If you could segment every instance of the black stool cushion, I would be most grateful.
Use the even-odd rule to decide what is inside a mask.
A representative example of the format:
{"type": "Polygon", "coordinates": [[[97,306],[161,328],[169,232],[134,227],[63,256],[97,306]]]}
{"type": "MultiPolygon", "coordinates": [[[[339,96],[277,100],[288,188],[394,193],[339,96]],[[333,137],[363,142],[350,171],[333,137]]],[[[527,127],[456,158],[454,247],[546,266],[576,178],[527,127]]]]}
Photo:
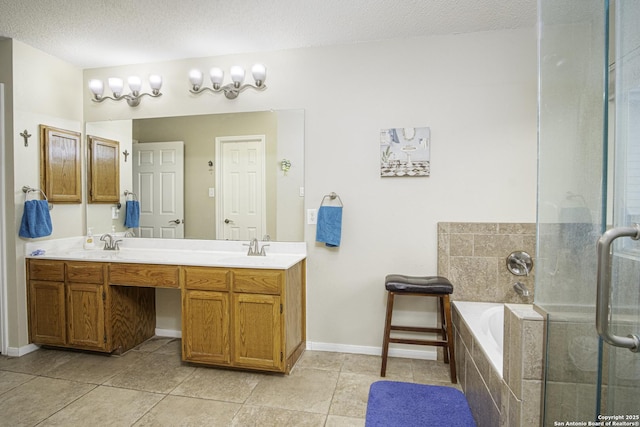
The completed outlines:
{"type": "Polygon", "coordinates": [[[410,276],[395,274],[386,275],[385,282],[386,291],[413,293],[451,294],[453,291],[453,286],[450,281],[446,278],[438,276],[410,276]]]}

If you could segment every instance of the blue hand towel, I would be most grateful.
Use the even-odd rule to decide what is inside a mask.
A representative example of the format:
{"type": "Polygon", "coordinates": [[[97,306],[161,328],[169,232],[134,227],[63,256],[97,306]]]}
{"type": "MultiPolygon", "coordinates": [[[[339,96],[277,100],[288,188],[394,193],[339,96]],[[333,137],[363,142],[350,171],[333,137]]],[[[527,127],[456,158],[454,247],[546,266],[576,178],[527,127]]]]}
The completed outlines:
{"type": "Polygon", "coordinates": [[[49,236],[52,232],[52,224],[47,200],[29,200],[25,202],[21,225],[19,232],[19,236],[25,238],[35,238],[49,236]]]}
{"type": "Polygon", "coordinates": [[[342,217],[342,206],[321,206],[318,211],[316,237],[316,241],[325,243],[329,247],[339,247],[341,239],[342,217]]]}
{"type": "Polygon", "coordinates": [[[136,199],[132,201],[126,201],[126,205],[125,220],[124,225],[128,228],[135,228],[139,227],[139,223],[140,211],[139,203],[136,199]]]}

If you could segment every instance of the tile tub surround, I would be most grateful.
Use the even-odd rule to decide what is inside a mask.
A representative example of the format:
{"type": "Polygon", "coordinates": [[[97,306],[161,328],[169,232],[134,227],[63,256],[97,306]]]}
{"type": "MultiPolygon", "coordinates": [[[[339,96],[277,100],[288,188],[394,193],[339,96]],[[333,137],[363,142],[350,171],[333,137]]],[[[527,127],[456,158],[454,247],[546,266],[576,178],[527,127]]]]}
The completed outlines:
{"type": "Polygon", "coordinates": [[[438,225],[438,275],[446,277],[454,284],[453,300],[513,303],[533,303],[534,277],[536,269],[535,258],[533,272],[528,276],[515,276],[507,270],[506,259],[512,251],[524,251],[534,257],[536,250],[536,223],[487,223],[441,222],[438,225]],[[522,297],[513,290],[513,284],[518,281],[524,283],[530,291],[530,297],[522,297]]]}
{"type": "Polygon", "coordinates": [[[508,427],[527,426],[538,426],[540,422],[542,383],[543,336],[544,326],[543,317],[533,309],[533,305],[521,304],[504,304],[504,346],[502,376],[492,365],[468,326],[471,320],[463,318],[454,303],[453,319],[459,382],[468,400],[479,427],[500,426],[508,427]]]}

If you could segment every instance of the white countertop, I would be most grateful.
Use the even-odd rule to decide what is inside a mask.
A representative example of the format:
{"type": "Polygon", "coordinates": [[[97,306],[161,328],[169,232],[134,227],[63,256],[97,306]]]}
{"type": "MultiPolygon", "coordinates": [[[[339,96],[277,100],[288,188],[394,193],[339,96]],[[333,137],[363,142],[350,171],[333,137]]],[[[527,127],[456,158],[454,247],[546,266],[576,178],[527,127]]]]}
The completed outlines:
{"type": "Polygon", "coordinates": [[[157,239],[116,237],[122,240],[118,251],[103,250],[103,242],[99,241],[100,236],[96,236],[95,249],[83,249],[84,237],[78,237],[32,242],[25,244],[25,258],[32,258],[120,263],[135,263],[244,268],[287,269],[306,258],[306,242],[259,242],[261,247],[266,244],[266,256],[247,256],[247,241],[194,240],[190,239],[157,239]],[[44,250],[44,255],[32,255],[37,250],[44,250]]]}

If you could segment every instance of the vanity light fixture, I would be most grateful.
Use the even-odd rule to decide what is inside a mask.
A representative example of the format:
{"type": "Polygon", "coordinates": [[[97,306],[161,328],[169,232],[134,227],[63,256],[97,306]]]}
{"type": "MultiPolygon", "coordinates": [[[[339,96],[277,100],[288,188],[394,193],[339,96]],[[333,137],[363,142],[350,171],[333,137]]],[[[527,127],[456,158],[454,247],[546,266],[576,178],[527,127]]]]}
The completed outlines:
{"type": "Polygon", "coordinates": [[[116,100],[117,101],[126,100],[129,106],[134,107],[138,106],[142,97],[146,95],[153,97],[158,97],[162,95],[160,91],[162,84],[162,77],[159,75],[149,75],[149,83],[152,93],[141,93],[142,81],[139,76],[130,76],[127,82],[132,93],[126,94],[121,94],[125,84],[121,78],[108,78],[108,85],[114,96],[103,96],[104,88],[103,80],[93,79],[89,81],[89,87],[93,95],[92,101],[97,102],[102,102],[106,99],[116,100]]]}
{"type": "Polygon", "coordinates": [[[223,86],[224,72],[222,69],[215,67],[210,69],[209,74],[212,85],[212,88],[208,87],[203,87],[203,72],[195,68],[189,72],[189,80],[191,84],[190,92],[196,94],[202,93],[207,90],[216,93],[223,92],[227,99],[234,99],[238,97],[239,93],[248,88],[252,88],[261,91],[267,88],[264,83],[266,76],[266,67],[262,64],[256,64],[252,67],[251,71],[255,84],[243,84],[245,76],[245,70],[240,66],[232,66],[230,70],[230,74],[232,82],[223,86]]]}

